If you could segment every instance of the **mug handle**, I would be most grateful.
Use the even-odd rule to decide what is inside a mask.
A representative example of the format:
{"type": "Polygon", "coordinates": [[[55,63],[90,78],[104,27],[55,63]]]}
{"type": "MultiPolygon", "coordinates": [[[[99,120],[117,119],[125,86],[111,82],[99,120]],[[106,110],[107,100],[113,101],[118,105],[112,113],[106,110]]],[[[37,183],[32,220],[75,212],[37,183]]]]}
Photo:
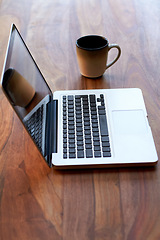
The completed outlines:
{"type": "Polygon", "coordinates": [[[120,49],[119,45],[115,44],[112,44],[108,46],[108,52],[113,48],[117,48],[118,49],[118,53],[117,56],[111,63],[107,64],[106,69],[107,69],[113,65],[119,58],[121,54],[121,47],[120,49]]]}

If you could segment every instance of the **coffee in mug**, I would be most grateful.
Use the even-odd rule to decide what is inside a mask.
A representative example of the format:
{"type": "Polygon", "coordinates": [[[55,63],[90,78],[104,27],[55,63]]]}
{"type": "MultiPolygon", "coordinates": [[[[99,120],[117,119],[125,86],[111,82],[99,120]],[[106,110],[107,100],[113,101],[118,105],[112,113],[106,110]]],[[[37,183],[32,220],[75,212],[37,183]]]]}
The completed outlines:
{"type": "Polygon", "coordinates": [[[108,40],[105,37],[96,35],[89,35],[81,37],[77,40],[76,45],[77,57],[80,70],[81,74],[86,77],[91,78],[97,78],[101,76],[102,76],[106,69],[107,69],[113,65],[119,58],[121,54],[121,48],[116,44],[109,44],[108,40]],[[116,48],[118,51],[118,53],[114,60],[111,63],[107,64],[108,53],[112,48],[116,48]]]}

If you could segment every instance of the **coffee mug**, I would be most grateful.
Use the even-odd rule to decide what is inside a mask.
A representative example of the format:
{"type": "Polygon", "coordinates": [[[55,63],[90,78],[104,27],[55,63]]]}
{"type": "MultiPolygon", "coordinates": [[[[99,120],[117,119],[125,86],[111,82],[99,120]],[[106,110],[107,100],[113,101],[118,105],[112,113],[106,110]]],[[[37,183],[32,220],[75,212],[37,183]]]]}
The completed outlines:
{"type": "Polygon", "coordinates": [[[96,35],[88,35],[82,37],[77,40],[76,45],[76,49],[78,62],[81,74],[86,77],[91,78],[97,78],[103,75],[106,69],[107,69],[113,65],[119,58],[121,54],[121,48],[116,44],[109,44],[108,40],[105,37],[96,35]],[[107,64],[108,53],[112,48],[116,48],[118,51],[118,53],[114,60],[111,63],[107,64]]]}
{"type": "Polygon", "coordinates": [[[10,68],[5,72],[3,81],[4,87],[5,90],[9,98],[13,105],[16,105],[21,107],[25,107],[30,103],[33,98],[35,94],[35,90],[34,89],[26,79],[17,71],[14,69],[10,68]]]}

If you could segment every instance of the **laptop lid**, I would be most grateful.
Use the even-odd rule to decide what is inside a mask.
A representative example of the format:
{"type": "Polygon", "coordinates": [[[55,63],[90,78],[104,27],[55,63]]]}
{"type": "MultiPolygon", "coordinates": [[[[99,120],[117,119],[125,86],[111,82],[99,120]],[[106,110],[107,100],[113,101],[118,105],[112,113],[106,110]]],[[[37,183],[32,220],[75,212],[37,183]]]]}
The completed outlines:
{"type": "MultiPolygon", "coordinates": [[[[53,99],[52,93],[48,85],[38,67],[21,36],[19,32],[14,24],[12,24],[10,32],[8,44],[1,80],[1,85],[4,92],[10,103],[35,143],[37,146],[35,139],[31,135],[28,129],[27,123],[24,120],[29,113],[34,111],[37,105],[44,101],[42,100],[48,98],[51,100],[53,99]]],[[[50,157],[45,151],[45,155],[41,152],[43,156],[49,165],[51,165],[51,161],[50,157]]]]}

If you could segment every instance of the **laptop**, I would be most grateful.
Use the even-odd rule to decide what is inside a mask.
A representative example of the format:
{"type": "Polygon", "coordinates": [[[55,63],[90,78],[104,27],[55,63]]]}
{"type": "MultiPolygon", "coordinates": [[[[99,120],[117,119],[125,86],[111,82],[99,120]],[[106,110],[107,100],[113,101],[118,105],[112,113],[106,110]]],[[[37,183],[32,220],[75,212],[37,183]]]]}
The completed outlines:
{"type": "Polygon", "coordinates": [[[72,168],[98,168],[128,166],[153,165],[157,163],[158,158],[150,126],[148,120],[147,113],[143,98],[142,91],[137,88],[109,89],[56,91],[52,92],[26,45],[15,25],[12,23],[1,80],[1,86],[3,91],[39,151],[49,166],[61,169],[72,168]],[[28,100],[24,99],[28,97],[28,100]]]}

